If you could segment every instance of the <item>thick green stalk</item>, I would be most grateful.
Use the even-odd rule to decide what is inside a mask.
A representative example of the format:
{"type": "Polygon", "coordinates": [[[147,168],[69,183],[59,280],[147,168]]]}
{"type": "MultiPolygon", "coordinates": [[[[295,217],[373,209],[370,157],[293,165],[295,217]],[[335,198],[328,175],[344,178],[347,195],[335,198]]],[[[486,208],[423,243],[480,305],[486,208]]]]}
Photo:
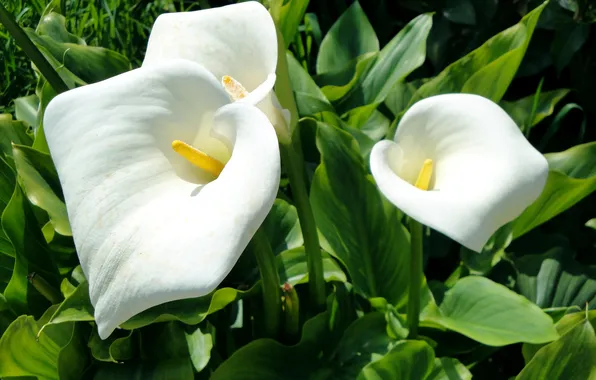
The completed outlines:
{"type": "Polygon", "coordinates": [[[0,2],[0,21],[15,40],[18,45],[35,65],[41,73],[57,93],[68,91],[68,87],[59,75],[35,45],[29,38],[23,29],[19,27],[19,26],[12,16],[0,2]]]}
{"type": "Polygon", "coordinates": [[[33,285],[33,287],[49,301],[53,304],[58,304],[62,302],[64,298],[60,292],[49,284],[45,279],[36,273],[32,271],[27,277],[28,281],[33,285]]]}
{"type": "Polygon", "coordinates": [[[282,160],[287,172],[304,239],[305,252],[307,256],[309,279],[309,290],[311,302],[315,310],[323,310],[326,300],[322,258],[317,229],[309,198],[306,180],[305,165],[301,147],[298,119],[298,113],[291,84],[283,36],[278,28],[277,32],[278,40],[278,50],[277,73],[275,92],[282,107],[289,110],[291,114],[291,119],[288,131],[290,137],[289,141],[284,141],[280,138],[280,149],[282,160]]]}
{"type": "Polygon", "coordinates": [[[423,226],[418,222],[410,218],[411,249],[410,262],[410,276],[408,302],[407,315],[407,323],[409,330],[409,339],[416,339],[418,335],[418,329],[420,309],[420,294],[422,283],[423,270],[422,266],[423,254],[423,226]]]}
{"type": "Polygon", "coordinates": [[[262,283],[262,291],[264,306],[265,322],[264,331],[267,337],[276,338],[279,332],[281,312],[282,311],[280,281],[274,254],[272,250],[269,242],[263,230],[259,228],[253,237],[250,244],[257,261],[262,283]]]}
{"type": "Polygon", "coordinates": [[[323,309],[326,301],[324,276],[323,275],[323,265],[317,229],[314,217],[310,203],[306,183],[304,162],[301,150],[295,149],[299,144],[299,135],[295,134],[291,144],[284,145],[280,145],[281,156],[286,168],[294,201],[296,207],[303,236],[309,276],[309,292],[311,301],[315,310],[319,310],[323,309]]]}

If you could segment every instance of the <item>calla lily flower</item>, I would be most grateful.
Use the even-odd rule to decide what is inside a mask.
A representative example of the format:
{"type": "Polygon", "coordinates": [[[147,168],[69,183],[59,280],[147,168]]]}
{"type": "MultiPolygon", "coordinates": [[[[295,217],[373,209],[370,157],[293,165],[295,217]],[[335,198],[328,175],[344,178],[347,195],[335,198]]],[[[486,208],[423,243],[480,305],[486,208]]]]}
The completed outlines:
{"type": "Polygon", "coordinates": [[[276,29],[274,22],[266,8],[258,2],[251,1],[242,3],[199,11],[162,14],[157,18],[151,31],[143,66],[149,66],[173,59],[187,59],[202,65],[221,81],[233,100],[243,102],[255,103],[252,97],[261,100],[256,104],[270,119],[282,141],[290,139],[288,128],[290,115],[287,110],[282,109],[272,89],[275,83],[278,54],[278,47],[276,29]]]}
{"type": "Polygon", "coordinates": [[[388,200],[413,219],[442,233],[470,249],[479,252],[497,229],[515,218],[539,196],[546,182],[548,171],[547,160],[525,138],[513,120],[497,105],[484,97],[468,94],[447,94],[424,99],[413,105],[404,115],[399,124],[394,141],[380,141],[372,148],[370,159],[371,172],[380,190],[388,200]]]}
{"type": "Polygon", "coordinates": [[[272,207],[279,184],[280,166],[278,140],[274,129],[265,114],[250,104],[232,103],[218,79],[200,65],[185,60],[173,60],[164,63],[143,67],[107,80],[63,93],[51,101],[44,115],[44,127],[49,147],[61,181],[78,256],[89,284],[90,296],[100,337],[104,339],[120,324],[144,310],[165,302],[205,295],[213,291],[229,272],[272,207]]]}

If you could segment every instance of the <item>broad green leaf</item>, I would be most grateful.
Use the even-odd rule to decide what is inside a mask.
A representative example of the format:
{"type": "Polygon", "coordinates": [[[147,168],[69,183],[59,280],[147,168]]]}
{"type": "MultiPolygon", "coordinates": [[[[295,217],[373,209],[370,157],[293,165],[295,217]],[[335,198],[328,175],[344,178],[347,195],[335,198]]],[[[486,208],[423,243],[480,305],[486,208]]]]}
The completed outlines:
{"type": "Polygon", "coordinates": [[[408,283],[409,234],[395,216],[386,214],[381,196],[367,171],[356,142],[351,136],[335,127],[320,122],[318,127],[317,144],[322,160],[314,175],[310,197],[316,222],[322,235],[329,245],[330,253],[339,259],[347,269],[355,289],[366,297],[383,297],[394,305],[400,305],[405,299],[408,283]]]}
{"type": "Polygon", "coordinates": [[[515,379],[520,380],[546,379],[551,380],[579,380],[596,378],[596,336],[594,328],[587,313],[582,312],[565,316],[559,324],[564,323],[569,319],[573,320],[573,327],[564,333],[561,331],[562,337],[538,350],[527,365],[515,379]],[[577,316],[583,317],[577,323],[577,316]]]}
{"type": "Polygon", "coordinates": [[[190,358],[184,330],[180,324],[175,322],[168,322],[151,325],[139,331],[139,347],[141,351],[140,360],[129,361],[123,365],[117,364],[103,363],[95,375],[95,379],[154,379],[193,379],[193,368],[190,358]]]}
{"type": "Polygon", "coordinates": [[[358,107],[370,104],[378,105],[383,102],[393,87],[413,71],[424,63],[426,52],[426,39],[432,25],[432,14],[422,14],[411,21],[380,51],[372,66],[358,81],[343,98],[337,101],[337,108],[342,112],[358,107]]]}
{"type": "Polygon", "coordinates": [[[596,141],[576,146],[565,151],[557,153],[546,154],[550,170],[546,185],[539,198],[520,215],[513,223],[513,235],[515,239],[566,210],[596,190],[596,141]]]}
{"type": "Polygon", "coordinates": [[[425,341],[401,341],[394,348],[381,359],[366,366],[356,379],[361,380],[405,379],[413,380],[424,380],[431,372],[433,368],[435,359],[433,350],[425,341]]]}
{"type": "Polygon", "coordinates": [[[489,346],[502,346],[519,342],[543,343],[555,340],[558,336],[551,318],[537,306],[521,296],[505,287],[486,278],[478,276],[470,276],[462,278],[449,290],[445,293],[442,303],[438,307],[430,305],[421,316],[422,321],[435,323],[489,346]]]}
{"type": "Polygon", "coordinates": [[[186,340],[188,347],[190,357],[195,370],[199,372],[206,367],[210,359],[215,337],[215,328],[211,325],[207,323],[207,325],[202,327],[200,326],[193,327],[193,330],[185,332],[186,340]]]}
{"type": "Polygon", "coordinates": [[[94,329],[89,339],[88,346],[93,357],[99,361],[117,363],[122,361],[132,359],[134,355],[135,344],[132,338],[133,331],[119,330],[114,331],[107,339],[102,340],[97,333],[97,329],[94,329]]]}
{"type": "MultiPolygon", "coordinates": [[[[229,304],[248,296],[253,296],[259,292],[259,284],[244,292],[230,288],[221,288],[204,297],[185,299],[166,303],[150,308],[135,316],[121,325],[123,329],[131,330],[143,327],[154,323],[172,321],[180,321],[189,325],[195,325],[204,320],[207,316],[220,310],[229,304]]],[[[62,302],[48,321],[48,325],[76,321],[93,321],[93,307],[90,302],[87,283],[83,282],[62,302]]]]}
{"type": "Polygon", "coordinates": [[[73,380],[81,378],[82,373],[86,366],[87,354],[78,331],[77,326],[73,323],[64,324],[48,328],[38,336],[39,328],[43,323],[43,318],[37,323],[32,316],[20,315],[9,327],[0,340],[0,378],[7,378],[32,376],[41,379],[58,379],[73,380]]]}
{"type": "Polygon", "coordinates": [[[34,94],[27,96],[18,98],[14,100],[15,108],[16,119],[24,122],[31,127],[35,127],[37,123],[37,115],[39,104],[39,98],[34,94]]]}
{"type": "Polygon", "coordinates": [[[382,313],[374,312],[365,315],[352,323],[345,331],[336,349],[336,353],[332,362],[334,379],[355,379],[363,368],[370,363],[380,359],[386,354],[395,346],[397,342],[388,336],[386,330],[386,322],[385,317],[382,313]]]}
{"type": "Polygon", "coordinates": [[[471,372],[460,362],[457,359],[445,357],[443,358],[435,358],[434,368],[431,373],[425,380],[471,380],[472,376],[471,372]]]}
{"type": "Polygon", "coordinates": [[[54,166],[50,155],[42,153],[30,147],[19,145],[13,145],[13,156],[18,174],[26,194],[30,202],[35,205],[46,211],[55,230],[62,235],[68,236],[72,235],[67,213],[57,172],[54,166]]]}
{"type": "Polygon", "coordinates": [[[295,207],[282,199],[276,199],[272,207],[263,224],[263,227],[269,239],[273,253],[278,254],[286,250],[293,249],[299,247],[303,244],[302,234],[298,218],[297,212],[295,207]]]}
{"type": "Polygon", "coordinates": [[[539,255],[525,255],[515,261],[515,266],[518,272],[517,283],[520,293],[542,308],[577,306],[583,308],[587,305],[591,308],[596,308],[596,268],[581,265],[573,259],[573,252],[563,247],[554,247],[543,254],[539,255]]]}
{"type": "MultiPolygon", "coordinates": [[[[303,247],[299,247],[290,250],[286,250],[277,256],[276,260],[280,278],[282,284],[286,282],[295,285],[308,282],[308,276],[307,257],[303,247]]],[[[324,279],[327,281],[334,281],[347,282],[346,276],[342,270],[337,264],[326,252],[322,251],[324,279]]]]}
{"type": "Polygon", "coordinates": [[[38,47],[42,48],[54,58],[59,65],[64,65],[64,67],[86,83],[94,83],[130,70],[130,64],[127,58],[120,54],[105,48],[86,46],[83,41],[69,34],[66,29],[64,16],[52,12],[42,19],[36,33],[28,30],[27,35],[38,47]]]}
{"type": "MultiPolygon", "coordinates": [[[[60,324],[60,323],[86,321],[94,321],[93,315],[94,313],[93,307],[89,298],[88,282],[84,281],[75,288],[55,310],[55,311],[47,321],[47,325],[60,324]]],[[[42,326],[42,330],[46,328],[46,326],[42,326]]]]}
{"type": "Polygon", "coordinates": [[[291,53],[287,52],[288,69],[291,83],[295,96],[296,102],[300,116],[307,116],[315,114],[319,112],[328,111],[334,112],[333,106],[329,102],[321,90],[310,76],[291,53]]]}
{"type": "Polygon", "coordinates": [[[27,281],[27,275],[33,272],[45,279],[55,290],[59,289],[60,277],[57,268],[50,255],[47,245],[36,220],[32,207],[19,186],[15,186],[15,190],[9,203],[2,214],[2,226],[15,251],[15,264],[11,279],[5,290],[4,294],[12,309],[19,314],[25,314],[40,315],[49,305],[48,301],[27,281]]]}
{"type": "MultiPolygon", "coordinates": [[[[323,364],[319,357],[320,345],[328,336],[328,325],[329,315],[326,311],[307,321],[304,325],[301,340],[297,345],[287,346],[270,339],[257,339],[242,347],[223,363],[217,369],[211,376],[211,380],[226,380],[230,379],[243,380],[254,380],[303,379],[314,378],[316,374],[326,374],[323,364]]],[[[328,376],[320,376],[325,379],[328,376]]]]}
{"type": "Polygon", "coordinates": [[[317,74],[336,71],[343,69],[346,64],[352,60],[364,54],[379,51],[379,43],[375,32],[366,15],[362,9],[358,1],[355,1],[340,17],[332,26],[321,42],[317,59],[316,68],[317,74]]]}
{"type": "Polygon", "coordinates": [[[322,91],[327,99],[333,102],[338,101],[347,95],[354,87],[360,83],[372,67],[379,54],[377,53],[367,53],[351,61],[341,70],[328,73],[324,73],[315,77],[316,83],[320,86],[322,91]]]}
{"type": "Polygon", "coordinates": [[[349,111],[345,116],[347,119],[346,123],[350,126],[359,130],[375,142],[379,141],[388,134],[391,121],[380,112],[376,110],[377,105],[374,104],[356,108],[349,111]]]}
{"type": "Polygon", "coordinates": [[[512,118],[523,132],[524,131],[528,130],[553,113],[555,105],[568,94],[570,90],[566,89],[560,89],[541,93],[540,93],[537,100],[537,106],[534,114],[532,120],[530,120],[535,99],[534,95],[528,96],[515,101],[501,101],[499,104],[512,118]]]}
{"type": "Polygon", "coordinates": [[[194,325],[203,321],[208,315],[216,312],[222,309],[226,306],[245,297],[255,296],[260,293],[260,287],[258,284],[246,291],[241,291],[231,288],[222,288],[215,291],[207,296],[170,302],[153,307],[135,316],[120,326],[125,329],[135,329],[155,323],[167,321],[180,321],[189,325],[194,325]]]}
{"type": "Polygon", "coordinates": [[[500,101],[512,81],[523,58],[537,22],[545,5],[544,3],[529,13],[517,24],[494,36],[478,48],[450,65],[437,76],[420,87],[413,97],[411,103],[430,96],[448,93],[471,93],[481,95],[496,102],[500,101]]]}
{"type": "Polygon", "coordinates": [[[289,0],[281,7],[280,22],[279,26],[285,42],[286,49],[293,40],[295,35],[298,30],[298,27],[302,21],[310,0],[289,0]]]}
{"type": "Polygon", "coordinates": [[[426,80],[417,79],[409,82],[399,82],[391,89],[386,98],[384,103],[395,116],[396,116],[405,111],[408,107],[412,98],[418,89],[426,80]]]}

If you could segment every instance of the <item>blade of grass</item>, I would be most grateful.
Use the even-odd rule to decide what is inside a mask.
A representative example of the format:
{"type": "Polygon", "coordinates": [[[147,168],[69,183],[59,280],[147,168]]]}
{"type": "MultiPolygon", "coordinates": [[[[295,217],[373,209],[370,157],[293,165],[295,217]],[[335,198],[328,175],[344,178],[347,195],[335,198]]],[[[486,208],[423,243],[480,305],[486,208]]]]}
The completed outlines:
{"type": "Polygon", "coordinates": [[[23,50],[28,57],[37,67],[41,73],[46,79],[57,93],[68,91],[69,89],[62,79],[43,55],[30,39],[3,5],[0,2],[0,21],[15,40],[20,48],[23,50]]]}

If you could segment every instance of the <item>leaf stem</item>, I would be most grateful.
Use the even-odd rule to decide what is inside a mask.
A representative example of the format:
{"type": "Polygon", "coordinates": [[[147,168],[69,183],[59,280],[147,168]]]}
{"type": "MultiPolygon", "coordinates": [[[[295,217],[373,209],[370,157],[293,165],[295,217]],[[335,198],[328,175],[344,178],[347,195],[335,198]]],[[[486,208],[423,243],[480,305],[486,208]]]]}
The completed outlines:
{"type": "Polygon", "coordinates": [[[281,312],[281,298],[280,281],[274,254],[266,235],[260,227],[253,237],[250,244],[252,251],[256,258],[262,282],[262,290],[265,318],[265,323],[264,330],[267,337],[272,338],[276,338],[279,332],[281,312]]]}
{"type": "Polygon", "coordinates": [[[15,40],[17,44],[24,52],[27,56],[35,65],[41,73],[57,93],[68,91],[69,88],[36,46],[29,38],[25,32],[18,24],[7,9],[0,2],[0,21],[15,40]]]}
{"type": "Polygon", "coordinates": [[[422,284],[423,268],[422,269],[423,249],[423,225],[413,219],[410,219],[411,248],[410,249],[410,277],[408,301],[407,314],[407,323],[409,330],[409,339],[416,339],[418,335],[418,329],[420,309],[421,304],[420,299],[420,292],[422,284]]]}

